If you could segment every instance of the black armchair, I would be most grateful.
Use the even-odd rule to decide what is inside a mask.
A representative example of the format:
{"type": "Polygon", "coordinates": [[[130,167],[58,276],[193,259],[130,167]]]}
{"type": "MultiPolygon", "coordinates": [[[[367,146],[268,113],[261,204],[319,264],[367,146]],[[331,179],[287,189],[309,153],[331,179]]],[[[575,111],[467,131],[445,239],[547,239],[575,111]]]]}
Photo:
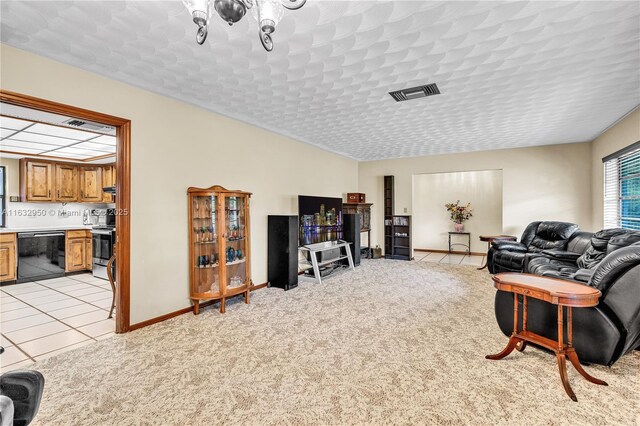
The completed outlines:
{"type": "Polygon", "coordinates": [[[492,274],[503,272],[523,272],[526,260],[528,254],[533,253],[541,252],[545,250],[565,250],[568,242],[572,235],[579,231],[578,225],[572,223],[548,221],[542,222],[533,222],[527,226],[519,242],[499,240],[494,241],[488,253],[487,262],[489,270],[492,274]]]}
{"type": "MultiPolygon", "coordinates": [[[[575,309],[573,313],[574,332],[573,337],[574,346],[581,361],[604,365],[612,365],[623,355],[640,347],[640,233],[626,230],[618,235],[619,230],[606,230],[595,234],[591,245],[577,261],[595,261],[597,263],[590,269],[580,268],[569,279],[579,281],[579,274],[585,270],[586,284],[601,290],[602,294],[599,304],[595,307],[575,309]],[[607,234],[610,238],[604,251],[601,244],[607,234]],[[599,250],[595,250],[595,246],[599,246],[599,250]]],[[[546,302],[529,298],[528,309],[528,330],[554,340],[557,338],[557,307],[546,302]]],[[[495,301],[496,318],[500,328],[505,335],[509,335],[513,329],[513,294],[497,291],[495,301]]],[[[561,272],[561,267],[555,270],[561,272]]],[[[534,258],[531,263],[536,264],[534,258]]],[[[524,311],[521,305],[520,312],[524,311]]]]}
{"type": "Polygon", "coordinates": [[[0,416],[3,425],[12,418],[14,426],[26,426],[32,421],[38,411],[42,396],[44,387],[44,377],[40,372],[28,370],[19,370],[5,373],[0,376],[0,395],[4,397],[3,401],[7,402],[7,405],[1,405],[0,416]],[[9,404],[7,398],[11,400],[12,404],[9,404]]]}

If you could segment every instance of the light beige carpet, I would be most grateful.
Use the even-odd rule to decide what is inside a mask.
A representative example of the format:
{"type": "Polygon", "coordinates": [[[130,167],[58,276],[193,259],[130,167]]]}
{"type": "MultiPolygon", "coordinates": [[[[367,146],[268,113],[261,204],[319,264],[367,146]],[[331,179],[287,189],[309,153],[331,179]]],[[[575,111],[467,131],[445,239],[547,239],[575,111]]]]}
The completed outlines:
{"type": "Polygon", "coordinates": [[[611,384],[608,388],[590,384],[569,367],[570,380],[580,402],[574,403],[567,397],[560,382],[555,357],[531,348],[500,361],[485,360],[484,355],[502,350],[507,340],[497,327],[493,312],[494,291],[488,273],[474,267],[371,259],[355,270],[327,280],[323,285],[306,283],[294,290],[264,289],[253,293],[250,306],[232,301],[223,316],[210,307],[197,317],[187,314],[151,327],[103,341],[46,360],[34,366],[46,377],[46,390],[35,425],[105,425],[312,424],[538,424],[595,425],[640,423],[640,355],[626,356],[612,367],[588,367],[587,371],[611,384]]]}

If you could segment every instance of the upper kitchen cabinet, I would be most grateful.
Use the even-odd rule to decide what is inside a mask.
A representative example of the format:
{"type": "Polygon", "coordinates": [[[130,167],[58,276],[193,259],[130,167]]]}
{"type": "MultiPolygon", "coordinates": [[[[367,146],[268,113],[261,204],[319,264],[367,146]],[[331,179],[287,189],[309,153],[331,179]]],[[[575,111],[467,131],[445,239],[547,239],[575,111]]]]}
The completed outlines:
{"type": "Polygon", "coordinates": [[[54,188],[53,164],[48,162],[44,162],[22,159],[20,163],[21,198],[25,201],[53,201],[53,186],[54,188]]]}
{"type": "Polygon", "coordinates": [[[63,202],[76,202],[78,199],[78,167],[70,164],[55,164],[55,178],[56,176],[55,185],[56,189],[55,191],[56,201],[63,202]]]}
{"type": "MultiPolygon", "coordinates": [[[[102,174],[102,187],[114,187],[116,184],[116,169],[115,165],[108,165],[103,167],[102,174]]],[[[108,193],[103,192],[103,202],[111,203],[115,202],[115,196],[108,193]]]]}
{"type": "Polygon", "coordinates": [[[79,182],[80,196],[79,201],[84,202],[103,202],[103,193],[102,166],[84,166],[80,168],[79,175],[79,182]]]}
{"type": "Polygon", "coordinates": [[[20,184],[22,201],[35,202],[70,202],[113,203],[115,198],[111,195],[103,192],[103,186],[115,186],[115,165],[90,165],[39,160],[25,158],[20,160],[20,184]]]}

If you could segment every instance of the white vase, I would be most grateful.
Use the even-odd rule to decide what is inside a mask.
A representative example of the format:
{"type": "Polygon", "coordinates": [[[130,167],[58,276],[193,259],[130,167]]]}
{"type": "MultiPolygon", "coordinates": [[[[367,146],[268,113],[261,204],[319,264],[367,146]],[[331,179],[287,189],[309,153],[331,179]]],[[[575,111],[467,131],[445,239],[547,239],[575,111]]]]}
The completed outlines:
{"type": "Polygon", "coordinates": [[[456,232],[463,232],[464,230],[464,224],[462,223],[454,223],[454,228],[456,232]]]}

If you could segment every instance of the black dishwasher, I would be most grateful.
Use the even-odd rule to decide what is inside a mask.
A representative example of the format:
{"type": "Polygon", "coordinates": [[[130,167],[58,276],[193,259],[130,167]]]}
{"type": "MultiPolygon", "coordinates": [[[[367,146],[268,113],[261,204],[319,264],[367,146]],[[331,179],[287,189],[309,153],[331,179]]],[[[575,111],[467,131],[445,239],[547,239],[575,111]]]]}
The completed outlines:
{"type": "Polygon", "coordinates": [[[65,268],[65,233],[58,231],[50,231],[48,232],[23,232],[17,234],[18,240],[18,270],[17,283],[42,280],[64,276],[65,268]]]}

